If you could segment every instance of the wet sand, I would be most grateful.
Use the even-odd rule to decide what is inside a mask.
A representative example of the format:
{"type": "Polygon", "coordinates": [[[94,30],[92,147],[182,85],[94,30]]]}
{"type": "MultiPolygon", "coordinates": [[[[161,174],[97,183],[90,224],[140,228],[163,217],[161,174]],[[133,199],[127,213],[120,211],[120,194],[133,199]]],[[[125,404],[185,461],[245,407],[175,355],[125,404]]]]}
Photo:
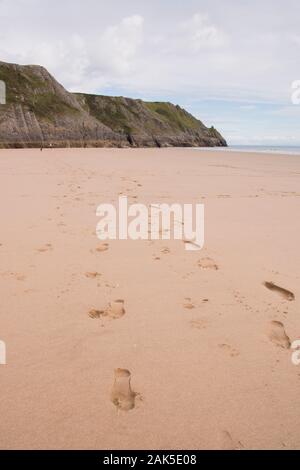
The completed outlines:
{"type": "Polygon", "coordinates": [[[67,149],[61,150],[0,150],[0,203],[1,207],[0,260],[0,339],[7,344],[7,365],[0,365],[0,449],[300,449],[300,367],[292,363],[291,343],[300,338],[300,257],[299,244],[300,222],[300,156],[208,152],[186,149],[67,149]],[[130,203],[205,203],[205,248],[200,251],[185,251],[182,241],[108,241],[106,245],[96,238],[96,207],[103,202],[117,204],[119,194],[127,195],[130,203]]]}

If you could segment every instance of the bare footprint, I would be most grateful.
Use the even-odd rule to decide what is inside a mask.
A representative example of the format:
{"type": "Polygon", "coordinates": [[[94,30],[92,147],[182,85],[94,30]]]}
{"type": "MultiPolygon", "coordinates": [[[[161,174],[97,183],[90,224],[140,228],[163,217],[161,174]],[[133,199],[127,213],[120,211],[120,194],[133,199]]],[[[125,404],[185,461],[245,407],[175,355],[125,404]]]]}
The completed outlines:
{"type": "Polygon", "coordinates": [[[264,286],[270,290],[275,292],[285,299],[289,301],[294,301],[295,299],[295,295],[290,291],[286,289],[276,285],[272,282],[264,282],[264,286]]]}
{"type": "Polygon", "coordinates": [[[112,302],[111,302],[107,308],[104,313],[105,315],[113,319],[118,319],[125,315],[126,312],[124,306],[124,300],[117,300],[112,302]]]}
{"type": "Polygon", "coordinates": [[[109,245],[108,243],[104,243],[100,245],[96,248],[97,253],[98,252],[105,252],[109,250],[109,245]]]}
{"type": "Polygon", "coordinates": [[[223,343],[218,345],[221,349],[229,353],[231,357],[235,357],[239,356],[240,352],[231,346],[227,344],[223,343]]]}
{"type": "Polygon", "coordinates": [[[194,304],[190,301],[188,301],[183,304],[183,305],[185,309],[191,310],[196,308],[194,304]]]}
{"type": "Polygon", "coordinates": [[[124,411],[128,411],[132,410],[135,406],[135,401],[137,394],[131,390],[131,374],[129,370],[119,368],[115,370],[115,375],[113,387],[111,393],[111,399],[112,403],[116,406],[118,410],[124,411]]]}
{"type": "Polygon", "coordinates": [[[38,252],[43,253],[49,251],[51,251],[53,249],[52,244],[48,243],[50,244],[47,244],[43,247],[37,249],[38,252]]]}
{"type": "Polygon", "coordinates": [[[88,314],[90,318],[94,319],[98,319],[102,317],[103,315],[104,317],[104,311],[100,310],[93,309],[91,310],[90,310],[88,314]]]}
{"type": "Polygon", "coordinates": [[[92,309],[88,314],[90,318],[97,319],[105,317],[107,317],[113,320],[118,319],[124,316],[126,312],[124,306],[124,300],[118,300],[111,302],[105,310],[102,310],[92,309]]]}
{"type": "Polygon", "coordinates": [[[278,346],[283,348],[288,350],[291,346],[291,342],[285,331],[284,325],[281,322],[277,321],[272,321],[269,326],[268,331],[268,336],[271,341],[278,346]]]}
{"type": "Polygon", "coordinates": [[[189,297],[185,297],[184,300],[183,307],[186,309],[191,310],[196,308],[196,305],[193,303],[191,298],[189,297]]]}
{"type": "Polygon", "coordinates": [[[97,272],[88,272],[84,274],[86,275],[85,276],[90,279],[95,279],[102,276],[101,275],[101,274],[97,272]]]}
{"type": "Polygon", "coordinates": [[[191,320],[190,323],[191,327],[199,330],[206,329],[207,325],[207,321],[203,319],[198,319],[196,320],[191,320]]]}
{"type": "Polygon", "coordinates": [[[18,273],[11,272],[9,273],[3,273],[3,275],[8,275],[15,279],[15,280],[20,281],[24,281],[26,280],[26,276],[22,274],[18,273]]]}
{"type": "Polygon", "coordinates": [[[214,260],[208,257],[204,258],[203,258],[198,261],[198,266],[203,269],[217,270],[219,269],[218,265],[214,262],[214,260]]]}

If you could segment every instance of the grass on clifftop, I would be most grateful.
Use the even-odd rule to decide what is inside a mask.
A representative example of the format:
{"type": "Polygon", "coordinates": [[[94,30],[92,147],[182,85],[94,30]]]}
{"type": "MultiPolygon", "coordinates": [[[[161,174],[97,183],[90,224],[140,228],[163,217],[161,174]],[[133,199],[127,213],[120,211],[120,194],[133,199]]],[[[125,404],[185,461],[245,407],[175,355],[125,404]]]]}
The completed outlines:
{"type": "MultiPolygon", "coordinates": [[[[128,110],[127,111],[127,116],[126,116],[123,102],[123,98],[104,96],[93,95],[85,94],[78,94],[79,96],[84,98],[86,104],[87,109],[91,114],[94,117],[110,128],[116,131],[123,132],[130,134],[134,129],[130,124],[128,117],[128,110]]],[[[130,113],[132,113],[133,109],[129,109],[130,113]]]]}
{"type": "Polygon", "coordinates": [[[67,113],[73,113],[78,111],[71,107],[56,95],[50,91],[46,81],[41,78],[37,75],[28,67],[24,70],[21,70],[12,66],[8,66],[0,64],[0,80],[4,81],[6,85],[6,100],[8,105],[10,104],[27,106],[30,111],[35,113],[38,117],[51,120],[55,115],[59,115],[67,113]]]}
{"type": "Polygon", "coordinates": [[[177,130],[184,131],[187,129],[192,129],[196,130],[200,127],[204,127],[202,123],[194,117],[179,106],[176,106],[170,103],[158,102],[145,102],[146,107],[151,111],[157,113],[159,117],[166,121],[172,128],[177,130]]]}
{"type": "Polygon", "coordinates": [[[158,102],[148,102],[120,97],[115,97],[77,94],[85,100],[86,109],[95,117],[109,127],[117,131],[122,131],[126,133],[130,133],[140,129],[142,127],[148,131],[159,132],[162,123],[168,125],[170,129],[176,132],[183,132],[187,130],[196,130],[205,129],[204,125],[190,114],[181,108],[170,103],[158,102]]]}

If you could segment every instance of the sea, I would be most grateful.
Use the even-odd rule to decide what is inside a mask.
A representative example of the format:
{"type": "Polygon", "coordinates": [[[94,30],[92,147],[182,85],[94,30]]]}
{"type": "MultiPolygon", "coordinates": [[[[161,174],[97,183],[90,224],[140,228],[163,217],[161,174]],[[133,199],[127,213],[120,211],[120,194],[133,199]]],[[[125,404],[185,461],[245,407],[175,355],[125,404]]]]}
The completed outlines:
{"type": "Polygon", "coordinates": [[[254,153],[252,152],[259,153],[284,154],[291,155],[300,155],[300,146],[277,146],[271,145],[267,146],[257,145],[230,145],[227,147],[198,147],[195,149],[202,151],[222,151],[226,152],[230,151],[230,152],[234,151],[239,152],[254,153]]]}

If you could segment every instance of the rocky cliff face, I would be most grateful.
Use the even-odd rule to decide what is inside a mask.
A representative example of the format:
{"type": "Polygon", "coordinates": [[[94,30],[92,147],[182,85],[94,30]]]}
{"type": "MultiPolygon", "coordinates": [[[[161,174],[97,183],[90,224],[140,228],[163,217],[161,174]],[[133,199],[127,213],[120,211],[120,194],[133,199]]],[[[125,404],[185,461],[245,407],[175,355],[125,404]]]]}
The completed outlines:
{"type": "Polygon", "coordinates": [[[6,105],[0,105],[0,147],[9,147],[70,146],[149,146],[226,146],[226,140],[213,128],[206,128],[203,123],[181,108],[170,103],[148,102],[120,97],[112,97],[69,93],[41,66],[22,66],[0,62],[0,79],[6,83],[6,105]]]}

